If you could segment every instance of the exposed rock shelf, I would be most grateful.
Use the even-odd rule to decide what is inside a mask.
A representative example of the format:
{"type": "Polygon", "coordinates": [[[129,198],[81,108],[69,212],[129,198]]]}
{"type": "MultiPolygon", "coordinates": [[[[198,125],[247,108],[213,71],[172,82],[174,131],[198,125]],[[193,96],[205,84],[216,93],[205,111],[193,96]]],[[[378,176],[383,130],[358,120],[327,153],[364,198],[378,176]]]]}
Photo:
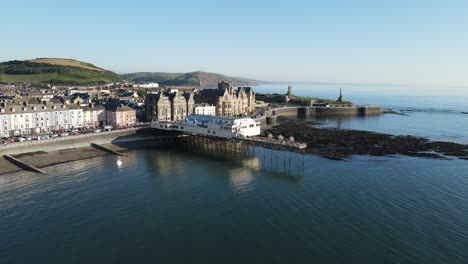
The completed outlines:
{"type": "Polygon", "coordinates": [[[307,143],[308,147],[302,151],[305,153],[315,154],[330,159],[340,160],[349,158],[354,155],[388,156],[389,155],[402,155],[429,158],[438,159],[444,159],[450,157],[455,157],[468,160],[468,145],[464,145],[450,142],[434,142],[424,138],[411,136],[397,136],[367,131],[348,130],[329,128],[315,127],[313,122],[309,121],[290,119],[283,119],[280,124],[264,131],[263,136],[267,136],[270,132],[276,137],[280,134],[287,138],[293,136],[297,141],[307,143]]]}

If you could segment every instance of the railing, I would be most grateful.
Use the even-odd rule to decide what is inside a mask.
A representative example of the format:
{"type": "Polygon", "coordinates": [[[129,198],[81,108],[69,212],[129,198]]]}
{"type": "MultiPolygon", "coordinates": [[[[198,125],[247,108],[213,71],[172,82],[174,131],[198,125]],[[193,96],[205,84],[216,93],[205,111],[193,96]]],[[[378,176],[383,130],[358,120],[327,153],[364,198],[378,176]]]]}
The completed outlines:
{"type": "Polygon", "coordinates": [[[15,148],[31,146],[58,142],[93,137],[109,135],[127,132],[135,131],[143,127],[129,127],[131,128],[108,131],[105,131],[97,133],[91,133],[85,134],[73,135],[62,137],[51,138],[42,140],[29,140],[27,141],[10,143],[6,145],[1,145],[0,147],[0,151],[15,148]]]}
{"type": "Polygon", "coordinates": [[[286,139],[282,140],[276,139],[270,139],[262,137],[252,137],[248,139],[248,140],[256,142],[268,143],[269,144],[287,146],[292,147],[300,149],[303,149],[307,147],[307,144],[305,143],[301,143],[293,141],[288,140],[286,139]]]}

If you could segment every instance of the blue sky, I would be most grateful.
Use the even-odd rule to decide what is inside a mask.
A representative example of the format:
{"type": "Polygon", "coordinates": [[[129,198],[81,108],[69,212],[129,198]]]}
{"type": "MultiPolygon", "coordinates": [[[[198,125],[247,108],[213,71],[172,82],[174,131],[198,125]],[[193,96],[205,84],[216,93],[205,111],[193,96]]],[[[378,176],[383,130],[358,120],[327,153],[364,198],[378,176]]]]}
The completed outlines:
{"type": "Polygon", "coordinates": [[[142,0],[124,1],[88,1],[49,1],[0,0],[0,20],[2,27],[0,61],[41,57],[57,57],[74,58],[122,73],[140,71],[184,72],[200,70],[265,80],[401,84],[436,86],[468,86],[468,1],[397,1],[337,1],[273,1],[203,1],[146,1],[142,0]]]}

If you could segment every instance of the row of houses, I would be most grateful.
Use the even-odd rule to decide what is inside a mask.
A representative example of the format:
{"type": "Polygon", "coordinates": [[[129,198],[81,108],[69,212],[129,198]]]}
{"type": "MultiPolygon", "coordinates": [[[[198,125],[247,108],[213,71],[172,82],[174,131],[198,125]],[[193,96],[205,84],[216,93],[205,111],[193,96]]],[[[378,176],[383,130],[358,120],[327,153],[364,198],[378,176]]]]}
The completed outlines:
{"type": "Polygon", "coordinates": [[[86,127],[95,127],[107,125],[111,125],[116,127],[123,126],[129,126],[136,123],[136,113],[134,109],[124,105],[97,105],[91,104],[84,107],[74,104],[65,104],[60,102],[46,101],[41,101],[36,98],[22,100],[4,101],[0,102],[0,137],[8,137],[38,133],[48,133],[59,130],[86,127]]]}

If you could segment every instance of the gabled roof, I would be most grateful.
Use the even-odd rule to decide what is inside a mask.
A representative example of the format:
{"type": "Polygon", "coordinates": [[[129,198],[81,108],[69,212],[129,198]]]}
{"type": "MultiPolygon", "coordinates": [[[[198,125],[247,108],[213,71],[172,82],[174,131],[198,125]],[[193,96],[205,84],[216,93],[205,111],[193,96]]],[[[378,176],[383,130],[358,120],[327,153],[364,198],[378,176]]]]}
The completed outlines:
{"type": "Polygon", "coordinates": [[[204,89],[199,92],[199,94],[202,96],[208,97],[215,96],[223,96],[225,92],[225,90],[223,89],[204,89]]]}

